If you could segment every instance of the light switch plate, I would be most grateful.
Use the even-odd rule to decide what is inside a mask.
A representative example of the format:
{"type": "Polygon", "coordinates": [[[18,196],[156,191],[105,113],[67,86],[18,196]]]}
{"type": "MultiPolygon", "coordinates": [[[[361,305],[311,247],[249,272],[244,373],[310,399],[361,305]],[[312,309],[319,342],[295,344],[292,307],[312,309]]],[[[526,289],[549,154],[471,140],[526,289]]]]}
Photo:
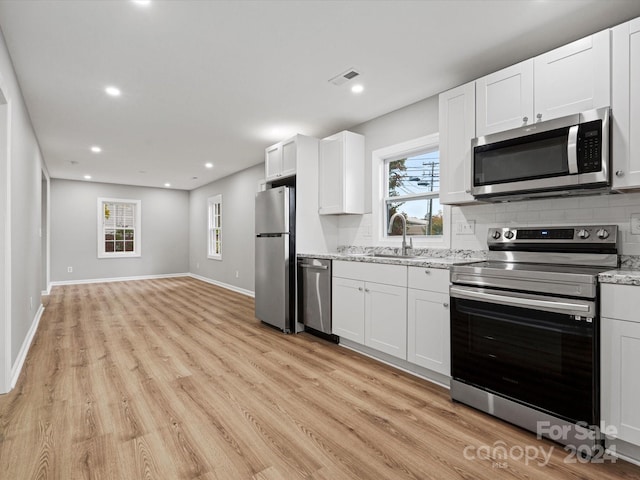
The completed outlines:
{"type": "Polygon", "coordinates": [[[631,215],[630,222],[630,228],[631,234],[638,235],[640,235],[640,213],[636,213],[631,215]]]}
{"type": "Polygon", "coordinates": [[[468,220],[470,221],[462,222],[457,222],[456,225],[456,234],[461,235],[471,235],[475,233],[475,220],[468,220]]]}

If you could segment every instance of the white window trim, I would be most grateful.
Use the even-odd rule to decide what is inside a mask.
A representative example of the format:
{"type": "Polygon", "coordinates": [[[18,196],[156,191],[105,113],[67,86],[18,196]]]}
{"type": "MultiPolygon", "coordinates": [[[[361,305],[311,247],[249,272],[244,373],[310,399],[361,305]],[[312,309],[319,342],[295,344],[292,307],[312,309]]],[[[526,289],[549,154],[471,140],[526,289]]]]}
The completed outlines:
{"type": "MultiPolygon", "coordinates": [[[[375,245],[389,247],[400,247],[403,239],[397,237],[389,238],[386,234],[386,229],[383,223],[385,216],[385,191],[386,185],[385,180],[385,160],[403,158],[434,147],[439,147],[439,134],[435,133],[373,151],[372,156],[372,239],[375,245]]],[[[439,236],[411,236],[414,247],[431,248],[450,248],[450,235],[451,207],[447,205],[441,205],[443,209],[443,234],[439,236]]]]}
{"type": "Polygon", "coordinates": [[[214,196],[209,197],[207,203],[207,258],[210,259],[222,261],[222,241],[223,237],[222,232],[222,225],[215,227],[211,226],[211,211],[212,205],[216,204],[220,204],[221,214],[221,223],[222,221],[222,193],[214,196]],[[213,228],[217,228],[220,230],[220,252],[216,254],[217,253],[212,253],[212,240],[211,231],[213,228]]]}
{"type": "Polygon", "coordinates": [[[141,209],[141,200],[129,199],[109,198],[99,197],[97,203],[97,244],[98,258],[132,258],[141,256],[141,218],[142,214],[141,209]],[[104,229],[103,218],[104,212],[103,203],[126,203],[135,204],[135,231],[134,242],[135,250],[132,252],[106,252],[104,248],[105,244],[104,239],[104,229]]]}

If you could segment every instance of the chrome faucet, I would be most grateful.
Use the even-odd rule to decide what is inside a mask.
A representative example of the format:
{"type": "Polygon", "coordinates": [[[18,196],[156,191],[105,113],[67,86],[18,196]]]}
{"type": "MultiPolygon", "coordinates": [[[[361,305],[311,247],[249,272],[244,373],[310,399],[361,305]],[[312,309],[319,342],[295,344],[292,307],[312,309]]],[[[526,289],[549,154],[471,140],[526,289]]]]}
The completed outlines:
{"type": "Polygon", "coordinates": [[[399,212],[395,212],[391,217],[389,221],[388,234],[392,234],[392,229],[393,223],[396,217],[401,218],[402,222],[402,232],[403,236],[402,245],[402,256],[409,256],[409,251],[413,249],[412,237],[410,239],[410,243],[411,244],[407,245],[406,238],[406,220],[404,216],[399,212]]]}

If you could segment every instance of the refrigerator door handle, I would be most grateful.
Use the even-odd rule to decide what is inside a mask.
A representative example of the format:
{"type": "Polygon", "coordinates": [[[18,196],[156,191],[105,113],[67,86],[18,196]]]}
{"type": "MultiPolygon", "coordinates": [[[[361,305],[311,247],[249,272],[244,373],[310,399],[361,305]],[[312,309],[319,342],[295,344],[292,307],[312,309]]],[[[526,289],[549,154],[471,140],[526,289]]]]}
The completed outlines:
{"type": "Polygon", "coordinates": [[[286,234],[284,233],[260,233],[262,234],[257,234],[256,237],[261,238],[280,237],[281,237],[286,234]]]}

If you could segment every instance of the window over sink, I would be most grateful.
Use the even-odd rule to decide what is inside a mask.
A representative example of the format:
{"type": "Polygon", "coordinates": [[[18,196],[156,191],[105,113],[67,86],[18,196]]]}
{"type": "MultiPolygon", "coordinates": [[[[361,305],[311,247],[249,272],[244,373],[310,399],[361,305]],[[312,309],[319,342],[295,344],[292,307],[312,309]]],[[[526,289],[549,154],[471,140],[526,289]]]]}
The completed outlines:
{"type": "MultiPolygon", "coordinates": [[[[392,215],[399,212],[405,217],[407,228],[406,234],[414,236],[433,236],[442,235],[443,227],[443,209],[439,201],[439,191],[440,187],[439,174],[439,150],[435,147],[425,152],[394,160],[385,161],[385,169],[388,188],[385,200],[386,222],[390,219],[392,215]]],[[[387,229],[387,236],[402,235],[402,222],[395,222],[390,234],[387,229]]]]}
{"type": "Polygon", "coordinates": [[[440,182],[440,170],[438,133],[381,149],[373,152],[373,212],[374,236],[376,243],[390,246],[398,244],[398,237],[402,235],[403,223],[397,219],[388,233],[389,220],[394,213],[401,213],[406,221],[406,234],[413,239],[414,246],[448,247],[448,226],[445,218],[448,207],[441,205],[439,200],[440,182]]]}

